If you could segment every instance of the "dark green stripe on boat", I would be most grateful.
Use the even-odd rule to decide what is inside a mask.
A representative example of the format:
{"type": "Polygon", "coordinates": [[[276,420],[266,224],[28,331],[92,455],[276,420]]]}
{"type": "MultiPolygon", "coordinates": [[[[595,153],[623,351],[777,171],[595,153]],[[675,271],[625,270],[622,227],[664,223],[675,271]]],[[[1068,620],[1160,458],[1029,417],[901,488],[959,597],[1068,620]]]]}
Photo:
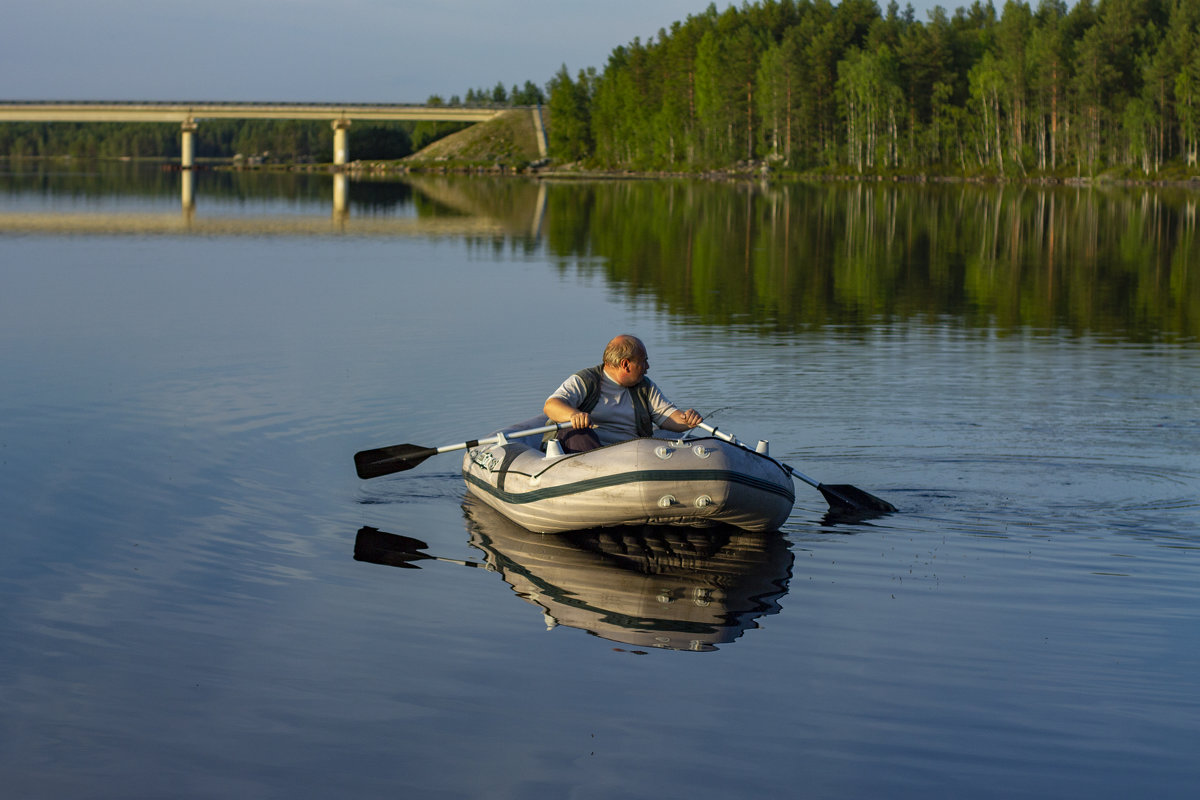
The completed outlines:
{"type": "Polygon", "coordinates": [[[791,482],[789,477],[788,490],[779,485],[729,470],[642,470],[615,474],[557,486],[514,493],[500,490],[468,472],[464,473],[465,480],[504,502],[511,504],[530,503],[624,484],[642,482],[675,482],[680,484],[717,481],[736,483],[784,497],[790,502],[794,502],[794,492],[790,490],[791,482]]]}

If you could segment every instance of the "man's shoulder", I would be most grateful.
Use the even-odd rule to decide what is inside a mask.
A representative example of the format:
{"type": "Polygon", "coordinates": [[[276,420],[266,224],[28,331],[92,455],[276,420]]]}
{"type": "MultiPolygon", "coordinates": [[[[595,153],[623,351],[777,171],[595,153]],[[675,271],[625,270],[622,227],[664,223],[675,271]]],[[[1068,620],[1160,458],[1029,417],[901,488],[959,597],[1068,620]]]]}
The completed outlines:
{"type": "Polygon", "coordinates": [[[577,377],[583,380],[589,380],[597,378],[607,377],[602,365],[598,366],[593,366],[584,368],[574,373],[574,377],[577,377]]]}
{"type": "Polygon", "coordinates": [[[654,394],[652,393],[662,394],[661,390],[653,380],[647,376],[643,376],[642,380],[634,387],[648,394],[654,394]]]}
{"type": "Polygon", "coordinates": [[[587,384],[585,380],[581,378],[578,372],[567,377],[556,390],[554,394],[575,393],[582,393],[586,392],[587,384]]]}

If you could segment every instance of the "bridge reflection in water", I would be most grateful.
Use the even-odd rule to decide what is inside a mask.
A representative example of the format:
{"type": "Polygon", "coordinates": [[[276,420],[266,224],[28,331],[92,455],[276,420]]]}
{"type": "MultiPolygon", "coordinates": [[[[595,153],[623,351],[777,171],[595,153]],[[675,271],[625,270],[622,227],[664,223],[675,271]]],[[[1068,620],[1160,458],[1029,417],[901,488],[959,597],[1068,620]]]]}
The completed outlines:
{"type": "Polygon", "coordinates": [[[123,210],[109,211],[46,211],[0,210],[0,233],[150,235],[329,235],[348,234],[370,236],[540,236],[546,201],[544,183],[528,183],[522,191],[510,193],[502,207],[460,189],[460,182],[435,176],[407,176],[402,182],[449,214],[438,215],[374,215],[355,218],[350,209],[354,183],[346,173],[332,173],[331,216],[294,214],[280,215],[259,214],[207,215],[196,208],[196,171],[181,170],[181,212],[123,210]]]}
{"type": "MultiPolygon", "coordinates": [[[[638,647],[693,651],[712,651],[739,638],[744,631],[757,626],[757,618],[780,612],[779,599],[786,594],[794,557],[782,533],[754,534],[726,526],[703,528],[636,526],[588,530],[564,534],[536,534],[521,528],[491,508],[468,499],[463,503],[471,544],[485,554],[485,562],[452,561],[498,572],[518,596],[541,609],[548,628],[566,624],[601,638],[638,647]]],[[[420,560],[453,561],[424,554],[425,542],[364,527],[356,536],[355,559],[411,569],[420,560]]]]}

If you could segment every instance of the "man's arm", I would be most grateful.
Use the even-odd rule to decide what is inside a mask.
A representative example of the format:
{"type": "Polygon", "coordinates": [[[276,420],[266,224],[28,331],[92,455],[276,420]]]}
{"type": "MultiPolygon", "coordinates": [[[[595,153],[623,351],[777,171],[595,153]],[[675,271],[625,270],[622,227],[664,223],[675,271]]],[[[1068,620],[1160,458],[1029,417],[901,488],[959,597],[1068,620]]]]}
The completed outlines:
{"type": "Polygon", "coordinates": [[[543,411],[546,417],[555,422],[571,422],[573,428],[580,429],[593,427],[590,416],[587,412],[580,411],[560,398],[552,395],[544,404],[543,411]]]}
{"type": "Polygon", "coordinates": [[[693,409],[681,410],[677,410],[659,424],[661,428],[675,432],[683,432],[693,428],[703,421],[703,417],[693,409]]]}

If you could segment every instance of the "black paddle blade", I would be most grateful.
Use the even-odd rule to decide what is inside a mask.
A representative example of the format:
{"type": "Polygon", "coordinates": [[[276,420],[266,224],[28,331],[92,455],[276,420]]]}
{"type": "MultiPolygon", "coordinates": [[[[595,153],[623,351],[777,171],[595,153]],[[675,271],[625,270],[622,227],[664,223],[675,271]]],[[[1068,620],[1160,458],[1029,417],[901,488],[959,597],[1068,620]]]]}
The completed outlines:
{"type": "Polygon", "coordinates": [[[371,527],[362,527],[357,534],[354,549],[354,560],[395,567],[415,569],[420,567],[410,562],[432,558],[427,554],[418,551],[429,548],[427,544],[415,538],[383,532],[371,527]]]}
{"type": "Polygon", "coordinates": [[[437,454],[437,449],[410,444],[403,444],[376,449],[357,452],[354,457],[358,478],[368,479],[410,469],[416,466],[428,457],[437,454]]]}
{"type": "Polygon", "coordinates": [[[855,513],[871,512],[882,513],[898,512],[897,508],[890,503],[853,486],[849,485],[832,485],[822,484],[817,487],[832,508],[855,513]]]}

